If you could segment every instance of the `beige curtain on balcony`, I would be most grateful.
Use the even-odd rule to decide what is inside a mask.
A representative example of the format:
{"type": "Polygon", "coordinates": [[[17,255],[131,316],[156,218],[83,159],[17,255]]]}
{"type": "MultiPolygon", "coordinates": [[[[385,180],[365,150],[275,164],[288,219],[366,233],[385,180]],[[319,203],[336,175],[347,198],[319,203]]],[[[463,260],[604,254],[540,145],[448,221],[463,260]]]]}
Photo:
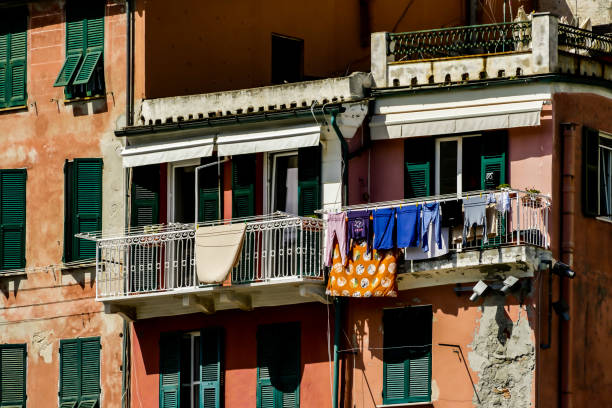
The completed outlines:
{"type": "Polygon", "coordinates": [[[213,284],[223,282],[231,272],[232,268],[236,265],[240,257],[246,228],[246,223],[235,224],[206,227],[201,227],[196,230],[195,241],[195,255],[197,274],[199,282],[203,284],[213,284]]]}

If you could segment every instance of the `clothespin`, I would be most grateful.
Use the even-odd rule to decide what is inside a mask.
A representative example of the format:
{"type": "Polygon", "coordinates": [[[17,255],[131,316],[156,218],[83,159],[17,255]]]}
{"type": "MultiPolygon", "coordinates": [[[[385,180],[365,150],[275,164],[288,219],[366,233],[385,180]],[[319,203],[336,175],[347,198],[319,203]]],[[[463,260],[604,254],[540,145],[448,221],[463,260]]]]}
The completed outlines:
{"type": "Polygon", "coordinates": [[[482,197],[482,192],[480,192],[480,197],[482,197]]]}

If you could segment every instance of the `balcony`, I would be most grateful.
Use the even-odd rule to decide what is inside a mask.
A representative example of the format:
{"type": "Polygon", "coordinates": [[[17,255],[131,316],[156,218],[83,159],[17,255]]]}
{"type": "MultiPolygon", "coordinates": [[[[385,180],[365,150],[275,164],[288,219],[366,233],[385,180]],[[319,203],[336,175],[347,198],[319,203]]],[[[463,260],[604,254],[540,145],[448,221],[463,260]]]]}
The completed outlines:
{"type": "Polygon", "coordinates": [[[535,14],[530,20],[514,22],[401,33],[376,33],[372,35],[372,73],[376,88],[425,86],[435,84],[460,84],[475,80],[512,79],[533,75],[561,73],[612,80],[612,37],[599,35],[586,30],[559,23],[556,17],[548,14],[535,14]]]}
{"type": "MultiPolygon", "coordinates": [[[[549,220],[551,207],[551,201],[548,196],[524,191],[504,189],[509,198],[509,209],[504,213],[497,211],[497,225],[495,237],[490,237],[486,243],[476,237],[466,243],[448,243],[448,253],[427,259],[411,260],[409,255],[399,264],[398,289],[404,290],[422,287],[473,282],[480,280],[494,280],[512,275],[516,277],[532,277],[539,266],[541,260],[551,259],[550,246],[549,220]]],[[[490,193],[499,193],[503,191],[476,191],[467,193],[424,197],[397,201],[375,203],[345,207],[344,210],[371,209],[397,207],[410,204],[452,201],[462,199],[464,203],[477,197],[485,197],[490,193]]]]}
{"type": "Polygon", "coordinates": [[[211,313],[217,310],[237,308],[248,310],[257,307],[298,303],[324,299],[322,252],[324,224],[322,220],[278,213],[270,215],[240,219],[224,220],[214,223],[198,224],[199,227],[229,223],[247,223],[243,246],[237,263],[223,284],[209,285],[199,284],[194,253],[196,226],[192,224],[153,225],[131,230],[118,234],[93,233],[80,235],[81,238],[95,240],[97,248],[96,271],[96,300],[104,302],[107,312],[120,313],[131,319],[190,313],[197,311],[211,313]]]}

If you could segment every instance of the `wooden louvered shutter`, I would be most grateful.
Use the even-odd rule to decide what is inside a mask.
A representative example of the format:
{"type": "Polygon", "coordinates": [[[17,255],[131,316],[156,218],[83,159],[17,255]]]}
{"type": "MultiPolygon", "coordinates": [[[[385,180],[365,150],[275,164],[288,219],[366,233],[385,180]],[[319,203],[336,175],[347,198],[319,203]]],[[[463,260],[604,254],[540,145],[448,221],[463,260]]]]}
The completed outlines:
{"type": "Polygon", "coordinates": [[[582,208],[585,216],[592,217],[599,215],[598,207],[599,195],[598,161],[599,143],[599,131],[587,127],[583,127],[582,148],[582,156],[583,161],[582,166],[582,208]]]}
{"type": "Polygon", "coordinates": [[[23,8],[18,8],[13,11],[5,13],[0,20],[0,108],[9,107],[22,106],[26,105],[26,66],[27,44],[27,10],[23,8]]]}
{"type": "Polygon", "coordinates": [[[66,25],[66,59],[54,84],[55,87],[59,87],[66,86],[70,84],[81,63],[86,47],[86,21],[73,15],[72,9],[75,3],[73,2],[68,7],[68,15],[66,25]]]}
{"type": "MultiPolygon", "coordinates": [[[[7,99],[11,98],[7,93],[7,77],[8,57],[9,53],[8,49],[9,41],[10,34],[3,29],[0,33],[0,108],[5,108],[7,105],[7,99]]],[[[5,27],[0,27],[1,29],[5,27]]]]}
{"type": "Polygon", "coordinates": [[[0,406],[5,407],[25,407],[26,403],[26,345],[5,345],[0,347],[0,406]]]}
{"type": "Polygon", "coordinates": [[[204,188],[199,189],[198,210],[198,221],[202,222],[218,220],[219,218],[219,189],[215,187],[206,189],[204,188]]]}
{"type": "Polygon", "coordinates": [[[25,169],[15,169],[13,170],[0,170],[0,270],[7,269],[21,268],[25,267],[25,234],[26,212],[26,179],[27,175],[25,169]]]}
{"type": "Polygon", "coordinates": [[[180,335],[174,333],[169,334],[163,334],[161,339],[160,346],[161,359],[160,364],[160,408],[179,408],[180,404],[180,369],[181,351],[180,346],[181,342],[180,335]]]}
{"type": "Polygon", "coordinates": [[[276,405],[282,408],[299,408],[299,394],[300,372],[300,354],[301,350],[300,343],[300,337],[301,335],[299,323],[288,323],[282,325],[284,334],[282,344],[279,344],[277,350],[281,351],[280,368],[280,372],[281,378],[280,383],[280,387],[277,387],[280,395],[276,405]]]}
{"type": "Polygon", "coordinates": [[[383,376],[383,402],[386,404],[418,402],[428,402],[431,397],[431,323],[432,317],[431,306],[385,310],[383,320],[384,327],[383,376]]]}
{"type": "Polygon", "coordinates": [[[256,165],[256,158],[254,154],[236,156],[232,158],[232,218],[255,216],[255,187],[256,165]]]}
{"type": "Polygon", "coordinates": [[[200,394],[201,408],[220,408],[223,394],[222,379],[222,349],[223,341],[222,330],[219,328],[209,328],[201,331],[201,342],[200,340],[201,351],[200,355],[201,361],[201,379],[200,394]]]}
{"type": "Polygon", "coordinates": [[[428,196],[430,195],[430,162],[425,162],[423,163],[406,163],[407,177],[406,184],[407,189],[406,194],[406,198],[414,198],[428,196]]]}
{"type": "Polygon", "coordinates": [[[320,197],[321,161],[321,150],[320,146],[312,146],[314,147],[300,148],[298,152],[298,215],[303,216],[307,216],[314,215],[316,210],[321,207],[320,197]]]}
{"type": "Polygon", "coordinates": [[[260,326],[257,331],[257,404],[257,408],[275,408],[275,390],[271,383],[270,377],[273,370],[275,361],[274,356],[275,339],[270,329],[271,326],[260,326]]]}
{"type": "Polygon", "coordinates": [[[78,339],[60,340],[60,403],[62,407],[67,406],[75,406],[79,399],[81,387],[81,362],[80,343],[78,339]]]}
{"type": "MultiPolygon", "coordinates": [[[[72,234],[97,231],[101,230],[102,216],[102,159],[75,159],[73,164],[72,215],[72,234]]],[[[96,247],[95,242],[73,237],[72,260],[79,260],[95,258],[96,247]]]]}
{"type": "Polygon", "coordinates": [[[494,190],[501,184],[505,184],[505,152],[497,155],[481,155],[481,190],[494,190]]]}
{"type": "Polygon", "coordinates": [[[84,44],[84,54],[83,61],[73,81],[73,85],[87,84],[90,80],[96,68],[103,60],[104,38],[104,14],[97,16],[91,16],[83,20],[84,44]]]}
{"type": "Polygon", "coordinates": [[[80,339],[81,353],[81,381],[80,385],[81,405],[92,405],[98,400],[100,393],[100,338],[89,338],[87,339],[80,339]]]}
{"type": "Polygon", "coordinates": [[[159,165],[147,166],[133,168],[132,194],[131,211],[131,226],[140,227],[159,223],[159,190],[160,186],[159,165]]]}

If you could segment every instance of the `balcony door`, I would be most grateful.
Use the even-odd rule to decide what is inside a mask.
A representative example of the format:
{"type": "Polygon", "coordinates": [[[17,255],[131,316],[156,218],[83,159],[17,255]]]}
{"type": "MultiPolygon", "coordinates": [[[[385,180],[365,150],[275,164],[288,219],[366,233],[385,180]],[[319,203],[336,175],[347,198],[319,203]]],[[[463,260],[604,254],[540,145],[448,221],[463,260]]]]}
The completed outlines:
{"type": "Polygon", "coordinates": [[[195,169],[200,163],[200,159],[171,163],[169,166],[168,179],[169,190],[168,201],[168,218],[169,222],[180,223],[191,223],[195,222],[196,213],[195,204],[195,169]]]}

